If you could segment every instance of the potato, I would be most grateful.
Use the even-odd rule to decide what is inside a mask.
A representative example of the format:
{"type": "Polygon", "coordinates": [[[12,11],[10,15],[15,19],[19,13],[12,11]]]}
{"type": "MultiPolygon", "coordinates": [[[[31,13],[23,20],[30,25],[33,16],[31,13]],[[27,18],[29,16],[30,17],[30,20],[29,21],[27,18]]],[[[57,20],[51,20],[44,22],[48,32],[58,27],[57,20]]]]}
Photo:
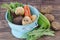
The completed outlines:
{"type": "Polygon", "coordinates": [[[24,15],[24,9],[21,7],[17,7],[15,11],[15,14],[18,15],[24,15]]]}
{"type": "Polygon", "coordinates": [[[13,19],[13,23],[18,25],[22,25],[22,21],[23,17],[22,16],[18,16],[20,17],[17,17],[13,19]]]}
{"type": "Polygon", "coordinates": [[[44,16],[48,18],[47,19],[51,22],[55,20],[53,19],[55,19],[53,15],[49,14],[45,14],[44,16]]]}
{"type": "Polygon", "coordinates": [[[56,30],[60,30],[60,23],[55,21],[51,23],[53,29],[56,30]]]}
{"type": "Polygon", "coordinates": [[[44,6],[46,7],[41,7],[40,10],[40,12],[44,13],[42,14],[51,13],[52,9],[52,6],[44,6]]]}
{"type": "Polygon", "coordinates": [[[32,21],[30,17],[29,16],[25,16],[22,21],[23,26],[24,25],[32,23],[32,21]]]}
{"type": "Polygon", "coordinates": [[[32,21],[35,21],[37,17],[36,15],[32,15],[31,17],[32,21]]]}

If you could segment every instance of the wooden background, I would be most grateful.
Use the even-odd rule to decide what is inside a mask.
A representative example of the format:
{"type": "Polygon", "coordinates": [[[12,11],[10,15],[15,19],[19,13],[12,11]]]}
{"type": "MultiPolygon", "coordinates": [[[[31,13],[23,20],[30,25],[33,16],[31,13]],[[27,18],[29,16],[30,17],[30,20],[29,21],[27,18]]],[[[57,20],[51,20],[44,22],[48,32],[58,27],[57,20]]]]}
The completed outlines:
{"type": "MultiPolygon", "coordinates": [[[[53,6],[53,10],[51,14],[55,16],[55,21],[56,21],[60,22],[60,0],[0,0],[0,40],[20,40],[22,39],[18,39],[14,37],[13,37],[10,31],[10,29],[5,19],[5,14],[6,10],[2,8],[1,9],[1,5],[5,3],[16,2],[21,2],[27,4],[28,3],[32,5],[33,6],[35,6],[39,11],[40,7],[43,7],[49,5],[53,6]]],[[[38,39],[39,40],[60,40],[60,31],[56,31],[55,34],[55,36],[54,37],[46,36],[43,37],[38,39]]]]}

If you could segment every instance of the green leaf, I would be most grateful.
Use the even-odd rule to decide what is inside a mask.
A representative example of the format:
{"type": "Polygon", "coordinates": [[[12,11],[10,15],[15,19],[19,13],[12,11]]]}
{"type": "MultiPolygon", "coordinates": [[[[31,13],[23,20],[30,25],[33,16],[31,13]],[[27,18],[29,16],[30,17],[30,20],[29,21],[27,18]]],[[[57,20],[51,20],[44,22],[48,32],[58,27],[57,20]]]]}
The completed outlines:
{"type": "Polygon", "coordinates": [[[7,16],[9,21],[12,22],[13,21],[13,17],[8,9],[8,15],[7,16]]]}
{"type": "Polygon", "coordinates": [[[21,3],[16,2],[15,5],[17,7],[23,7],[23,4],[21,3]]]}
{"type": "Polygon", "coordinates": [[[41,37],[45,35],[54,36],[54,32],[49,29],[36,29],[38,30],[34,30],[28,33],[28,36],[27,40],[36,40],[36,39],[41,37]]]}
{"type": "Polygon", "coordinates": [[[16,7],[15,4],[11,2],[9,6],[13,9],[17,8],[16,7]]]}
{"type": "Polygon", "coordinates": [[[5,8],[11,10],[11,6],[10,8],[9,4],[4,4],[0,7],[5,8]]]}

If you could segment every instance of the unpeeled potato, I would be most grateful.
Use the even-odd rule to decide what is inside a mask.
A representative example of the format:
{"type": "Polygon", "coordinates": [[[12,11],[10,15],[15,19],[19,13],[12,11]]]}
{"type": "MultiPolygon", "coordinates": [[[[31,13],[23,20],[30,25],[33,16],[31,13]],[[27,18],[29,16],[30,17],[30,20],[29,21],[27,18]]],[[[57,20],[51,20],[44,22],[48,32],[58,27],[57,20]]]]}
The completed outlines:
{"type": "Polygon", "coordinates": [[[44,14],[53,12],[52,11],[52,6],[44,6],[46,7],[41,7],[40,9],[40,13],[41,12],[44,14]]]}
{"type": "Polygon", "coordinates": [[[55,17],[51,14],[46,14],[44,15],[50,22],[54,21],[55,17]]]}
{"type": "Polygon", "coordinates": [[[55,21],[51,23],[52,28],[55,30],[60,30],[60,23],[55,21]]]}

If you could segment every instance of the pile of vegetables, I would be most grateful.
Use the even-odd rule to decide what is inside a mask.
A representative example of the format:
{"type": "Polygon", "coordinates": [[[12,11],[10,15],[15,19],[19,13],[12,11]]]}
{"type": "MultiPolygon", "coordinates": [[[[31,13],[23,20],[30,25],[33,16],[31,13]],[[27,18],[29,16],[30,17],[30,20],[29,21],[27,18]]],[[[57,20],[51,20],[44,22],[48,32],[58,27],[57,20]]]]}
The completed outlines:
{"type": "MultiPolygon", "coordinates": [[[[37,27],[31,31],[26,34],[28,35],[26,39],[27,40],[36,40],[41,37],[45,35],[52,36],[54,36],[54,31],[51,30],[51,25],[53,29],[54,27],[54,30],[60,30],[60,24],[58,22],[54,21],[55,19],[56,18],[52,15],[48,13],[51,13],[52,9],[52,7],[50,6],[46,6],[48,7],[44,7],[40,8],[40,12],[42,13],[39,14],[38,23],[38,27],[37,27]]],[[[8,20],[13,23],[19,25],[26,25],[31,23],[35,21],[37,17],[36,15],[32,15],[30,11],[30,9],[28,5],[24,5],[20,3],[16,2],[16,3],[5,4],[1,5],[5,8],[7,8],[8,13],[7,17],[8,15],[8,20]]]]}
{"type": "Polygon", "coordinates": [[[35,20],[37,16],[36,15],[32,15],[30,11],[30,9],[28,5],[24,5],[21,3],[16,2],[16,3],[4,4],[2,6],[7,9],[8,13],[8,20],[13,23],[19,25],[24,25],[29,24],[35,21],[35,20]]]}

